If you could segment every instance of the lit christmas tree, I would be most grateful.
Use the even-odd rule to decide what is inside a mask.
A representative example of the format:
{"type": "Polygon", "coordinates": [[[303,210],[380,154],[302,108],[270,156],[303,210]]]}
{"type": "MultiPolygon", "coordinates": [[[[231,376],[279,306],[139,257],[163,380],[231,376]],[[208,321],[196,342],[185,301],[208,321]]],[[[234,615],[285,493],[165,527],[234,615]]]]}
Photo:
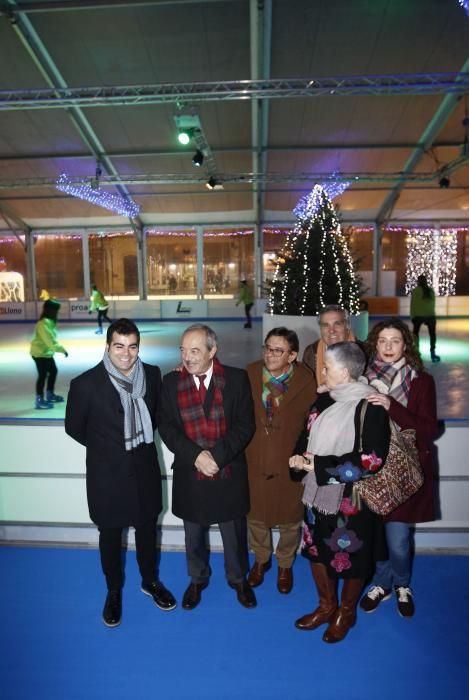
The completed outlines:
{"type": "Polygon", "coordinates": [[[294,213],[298,220],[283,249],[277,256],[275,273],[270,285],[270,294],[268,308],[269,313],[304,316],[308,315],[316,315],[325,305],[336,304],[353,314],[359,314],[359,296],[360,280],[356,275],[346,239],[342,233],[340,223],[330,198],[324,187],[316,184],[310,195],[301,199],[295,208],[294,213]]]}

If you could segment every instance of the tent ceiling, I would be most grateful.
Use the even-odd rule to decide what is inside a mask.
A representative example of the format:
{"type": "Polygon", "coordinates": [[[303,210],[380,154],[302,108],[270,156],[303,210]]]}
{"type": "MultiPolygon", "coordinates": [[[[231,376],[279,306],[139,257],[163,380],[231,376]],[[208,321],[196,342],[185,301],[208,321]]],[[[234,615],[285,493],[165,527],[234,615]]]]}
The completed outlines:
{"type": "Polygon", "coordinates": [[[62,171],[74,178],[92,178],[98,154],[105,179],[110,175],[116,184],[105,190],[132,196],[142,209],[136,224],[191,224],[230,221],[242,223],[289,222],[296,203],[324,173],[364,174],[338,199],[346,220],[465,220],[469,207],[469,161],[461,157],[467,126],[469,71],[469,18],[456,0],[269,0],[156,1],[152,2],[16,1],[0,2],[0,215],[0,228],[82,226],[129,224],[127,219],[57,191],[52,184],[62,171]],[[184,148],[177,145],[174,117],[183,83],[191,96],[183,108],[197,111],[213,160],[199,168],[192,167],[193,143],[184,148]],[[122,86],[145,86],[158,95],[152,102],[112,104],[109,94],[99,107],[78,102],[59,105],[66,89],[115,88],[123,96],[122,86]],[[297,89],[315,79],[335,78],[337,87],[317,95],[297,89]],[[370,77],[368,91],[361,85],[354,95],[345,92],[340,76],[370,77]],[[443,78],[415,80],[415,74],[462,73],[451,88],[442,86],[443,78]],[[247,93],[229,99],[223,91],[239,80],[262,82],[244,84],[247,93]],[[48,107],[39,109],[39,89],[57,88],[48,107]],[[208,191],[204,185],[210,174],[225,184],[222,191],[208,191]],[[381,76],[394,76],[395,94],[386,94],[381,76]],[[439,179],[449,163],[450,188],[439,188],[439,179]],[[11,109],[12,92],[23,90],[23,103],[11,109]],[[269,97],[253,97],[256,84],[269,97]],[[432,85],[421,95],[424,81],[432,85]],[[287,94],[288,83],[296,89],[287,94]]]}

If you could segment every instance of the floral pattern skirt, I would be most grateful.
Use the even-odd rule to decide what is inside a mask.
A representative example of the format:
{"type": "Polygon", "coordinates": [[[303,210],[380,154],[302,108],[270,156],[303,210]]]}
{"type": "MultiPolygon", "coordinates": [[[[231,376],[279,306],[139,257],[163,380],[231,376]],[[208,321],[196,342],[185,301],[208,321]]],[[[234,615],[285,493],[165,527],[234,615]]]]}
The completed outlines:
{"type": "Polygon", "coordinates": [[[386,560],[388,556],[383,522],[382,518],[371,511],[362,503],[362,510],[357,510],[352,504],[350,497],[343,497],[339,512],[334,515],[324,515],[315,509],[305,508],[301,553],[313,562],[326,565],[330,578],[354,578],[367,579],[373,575],[376,561],[386,560]]]}

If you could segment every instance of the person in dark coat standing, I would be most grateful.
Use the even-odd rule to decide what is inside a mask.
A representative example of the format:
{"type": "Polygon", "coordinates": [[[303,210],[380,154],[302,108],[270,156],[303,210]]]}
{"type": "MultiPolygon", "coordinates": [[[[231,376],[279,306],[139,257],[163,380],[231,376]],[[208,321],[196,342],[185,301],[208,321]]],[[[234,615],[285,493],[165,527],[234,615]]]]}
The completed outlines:
{"type": "Polygon", "coordinates": [[[301,522],[303,517],[302,486],[290,478],[289,459],[292,454],[299,434],[307,418],[309,407],[316,397],[316,383],[313,373],[304,365],[296,361],[299,345],[298,335],[283,326],[271,330],[266,336],[263,351],[263,360],[256,361],[247,367],[255,408],[256,432],[246,451],[248,466],[251,506],[248,517],[249,543],[255,555],[255,561],[249,573],[248,582],[253,588],[263,583],[265,572],[270,569],[273,548],[271,528],[278,526],[280,535],[275,554],[278,563],[277,586],[280,593],[289,594],[293,585],[292,567],[299,544],[301,522]]]}
{"type": "Polygon", "coordinates": [[[370,589],[362,599],[360,606],[366,612],[373,612],[381,602],[390,598],[394,587],[397,599],[398,612],[403,617],[412,617],[414,613],[413,593],[410,587],[411,571],[411,528],[413,524],[434,520],[434,510],[432,444],[437,434],[437,416],[435,383],[433,377],[424,371],[422,362],[413,341],[412,335],[406,324],[396,317],[375,325],[369,335],[367,343],[371,359],[365,374],[370,384],[378,392],[367,398],[372,404],[383,406],[388,412],[390,417],[401,430],[415,429],[419,460],[424,473],[424,484],[414,495],[385,518],[385,526],[389,557],[386,561],[378,561],[370,589]]]}
{"type": "Polygon", "coordinates": [[[161,610],[173,610],[176,606],[175,599],[159,580],[156,574],[156,522],[162,507],[161,477],[154,438],[161,395],[161,373],[158,367],[142,363],[139,357],[140,332],[132,321],[122,318],[112,323],[107,330],[106,347],[102,361],[98,365],[72,380],[66,408],[65,429],[68,435],[86,447],[86,482],[90,518],[98,526],[100,556],[108,591],[103,612],[103,623],[111,628],[120,624],[122,613],[121,591],[123,583],[122,548],[122,532],[124,527],[134,525],[137,560],[142,580],[141,591],[151,597],[161,610]]]}
{"type": "Polygon", "coordinates": [[[247,373],[243,370],[223,365],[216,358],[218,341],[214,331],[206,325],[195,324],[186,329],[181,340],[182,370],[171,372],[164,377],[160,431],[163,440],[174,455],[173,470],[172,512],[184,522],[186,552],[188,571],[191,581],[183,596],[182,607],[190,611],[200,603],[201,593],[208,585],[211,573],[206,538],[209,526],[217,522],[223,541],[226,577],[229,585],[236,590],[238,601],[247,608],[256,606],[256,598],[246,579],[248,568],[246,515],[249,510],[249,493],[246,461],[244,451],[254,432],[253,405],[247,373]]]}

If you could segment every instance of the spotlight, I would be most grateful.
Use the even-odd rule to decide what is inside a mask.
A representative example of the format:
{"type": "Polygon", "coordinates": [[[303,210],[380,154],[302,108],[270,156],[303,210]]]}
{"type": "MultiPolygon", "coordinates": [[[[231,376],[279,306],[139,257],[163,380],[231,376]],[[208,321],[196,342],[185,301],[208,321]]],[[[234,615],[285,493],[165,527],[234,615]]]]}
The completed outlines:
{"type": "Polygon", "coordinates": [[[223,190],[223,185],[222,183],[217,181],[212,175],[207,182],[206,187],[211,190],[223,190]]]}
{"type": "Polygon", "coordinates": [[[439,181],[439,187],[443,189],[445,189],[449,188],[450,184],[450,179],[447,177],[443,176],[439,181]]]}
{"type": "Polygon", "coordinates": [[[185,145],[189,144],[191,137],[191,132],[188,130],[180,130],[178,133],[178,140],[181,145],[185,145]]]}
{"type": "Polygon", "coordinates": [[[198,148],[192,159],[192,164],[197,167],[203,166],[202,165],[204,160],[204,156],[201,150],[199,149],[198,148]]]}

